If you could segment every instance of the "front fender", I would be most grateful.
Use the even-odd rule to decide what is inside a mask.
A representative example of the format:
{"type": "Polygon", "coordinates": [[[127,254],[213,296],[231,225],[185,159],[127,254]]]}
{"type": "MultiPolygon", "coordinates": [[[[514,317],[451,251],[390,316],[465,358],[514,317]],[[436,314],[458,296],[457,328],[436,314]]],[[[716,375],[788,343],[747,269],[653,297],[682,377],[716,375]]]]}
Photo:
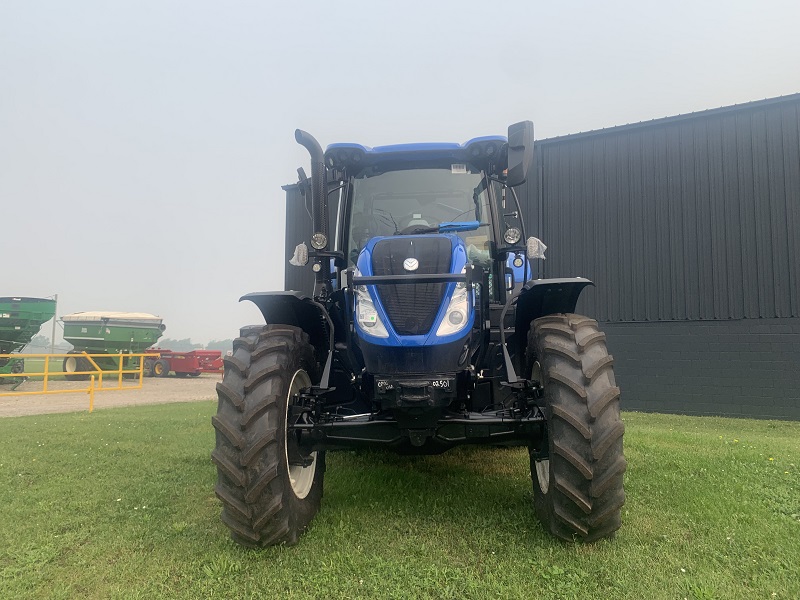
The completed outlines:
{"type": "Polygon", "coordinates": [[[327,388],[333,351],[334,337],[334,327],[325,307],[301,292],[293,291],[278,291],[274,292],[259,292],[247,294],[241,297],[240,301],[251,301],[258,307],[267,324],[284,324],[298,327],[308,334],[312,345],[325,365],[322,380],[320,387],[327,388]]]}
{"type": "Polygon", "coordinates": [[[239,299],[240,302],[245,300],[253,302],[259,309],[268,324],[284,324],[296,326],[305,329],[304,325],[325,309],[301,292],[293,291],[277,291],[275,292],[258,292],[246,294],[239,299]]]}
{"type": "Polygon", "coordinates": [[[592,281],[579,277],[574,278],[540,279],[526,282],[518,294],[516,301],[516,309],[515,330],[519,348],[524,350],[527,339],[527,332],[532,321],[537,318],[551,314],[574,312],[579,296],[585,287],[594,285],[592,281]]]}

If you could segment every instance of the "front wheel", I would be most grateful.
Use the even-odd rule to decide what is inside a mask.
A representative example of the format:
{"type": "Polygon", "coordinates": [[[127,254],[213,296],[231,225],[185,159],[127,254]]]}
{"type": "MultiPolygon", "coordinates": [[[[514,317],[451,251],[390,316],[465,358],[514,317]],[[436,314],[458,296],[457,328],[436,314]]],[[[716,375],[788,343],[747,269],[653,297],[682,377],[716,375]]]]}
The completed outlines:
{"type": "Polygon", "coordinates": [[[574,314],[546,316],[535,320],[529,332],[528,353],[532,379],[539,381],[544,390],[544,407],[548,422],[546,444],[530,450],[535,509],[538,517],[551,533],[564,540],[589,542],[611,536],[621,526],[621,508],[624,503],[623,474],[626,468],[623,447],[624,425],[620,417],[619,401],[620,391],[616,385],[612,366],[613,360],[607,351],[604,334],[599,331],[596,321],[574,314]]]}
{"type": "Polygon", "coordinates": [[[216,447],[211,456],[217,467],[218,481],[214,491],[223,504],[221,517],[236,542],[246,546],[263,546],[296,543],[320,508],[325,467],[325,455],[323,451],[309,452],[300,445],[298,434],[287,426],[304,418],[291,409],[297,394],[318,379],[318,367],[307,335],[297,327],[282,325],[242,328],[241,336],[233,341],[233,355],[224,358],[224,380],[217,384],[218,412],[211,420],[216,430],[216,447]]]}

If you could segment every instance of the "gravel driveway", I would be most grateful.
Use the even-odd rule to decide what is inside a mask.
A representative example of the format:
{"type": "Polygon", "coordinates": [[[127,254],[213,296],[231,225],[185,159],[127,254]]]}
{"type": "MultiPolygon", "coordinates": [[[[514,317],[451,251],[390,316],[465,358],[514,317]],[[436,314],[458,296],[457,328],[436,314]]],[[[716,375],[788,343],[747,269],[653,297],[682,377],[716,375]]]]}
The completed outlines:
{"type": "MultiPolygon", "coordinates": [[[[173,376],[164,378],[144,378],[142,389],[94,392],[94,410],[112,407],[196,401],[216,399],[215,384],[222,380],[219,374],[203,374],[195,378],[178,378],[173,376]]],[[[0,397],[0,417],[6,417],[52,413],[88,411],[89,405],[89,395],[85,392],[74,392],[43,395],[17,395],[0,397]]],[[[49,389],[79,389],[88,387],[88,382],[71,382],[54,380],[49,383],[49,389]]],[[[42,389],[42,381],[30,381],[22,384],[15,392],[37,391],[42,389]]],[[[10,392],[11,385],[0,385],[0,393],[10,392]]],[[[124,386],[136,385],[136,381],[123,381],[124,386]]],[[[104,383],[110,387],[116,386],[116,381],[104,383]]]]}

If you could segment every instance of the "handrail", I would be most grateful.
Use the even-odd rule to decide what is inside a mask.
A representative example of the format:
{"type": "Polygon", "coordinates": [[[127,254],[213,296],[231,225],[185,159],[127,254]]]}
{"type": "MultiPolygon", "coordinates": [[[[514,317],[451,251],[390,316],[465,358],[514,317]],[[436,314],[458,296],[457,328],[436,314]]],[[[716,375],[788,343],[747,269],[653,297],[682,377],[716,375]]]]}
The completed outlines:
{"type": "Polygon", "coordinates": [[[20,360],[44,358],[43,370],[39,372],[5,373],[0,373],[0,382],[5,378],[22,378],[26,381],[33,377],[42,377],[42,390],[20,392],[15,389],[10,392],[0,392],[0,397],[73,393],[87,393],[90,397],[89,413],[93,411],[94,392],[142,389],[143,380],[144,358],[159,358],[159,353],[135,353],[127,354],[123,353],[113,354],[80,352],[67,354],[0,354],[0,359],[20,360]],[[89,370],[75,371],[67,373],[63,371],[56,372],[50,371],[50,363],[52,359],[64,359],[66,358],[85,358],[93,369],[89,370]],[[88,375],[90,379],[87,387],[64,389],[50,389],[49,385],[53,379],[65,379],[69,375],[88,375]],[[116,363],[117,369],[103,369],[96,362],[96,358],[113,358],[116,363]],[[104,375],[114,376],[117,381],[115,387],[104,386],[104,375]],[[123,385],[124,375],[137,375],[136,383],[129,385],[123,385]],[[125,362],[132,359],[139,359],[137,368],[125,369],[125,362]]]}

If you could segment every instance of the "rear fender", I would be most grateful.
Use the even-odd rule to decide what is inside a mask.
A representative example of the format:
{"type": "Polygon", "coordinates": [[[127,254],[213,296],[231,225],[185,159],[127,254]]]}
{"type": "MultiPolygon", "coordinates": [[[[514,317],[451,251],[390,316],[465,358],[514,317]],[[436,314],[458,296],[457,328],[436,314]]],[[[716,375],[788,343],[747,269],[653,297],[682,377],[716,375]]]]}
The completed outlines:
{"type": "Polygon", "coordinates": [[[531,322],[540,317],[553,314],[574,312],[579,296],[585,287],[595,285],[589,279],[578,278],[539,279],[526,282],[516,299],[516,314],[515,327],[518,356],[523,356],[527,342],[527,334],[531,322]]]}
{"type": "Polygon", "coordinates": [[[241,297],[240,301],[248,300],[254,303],[259,309],[267,324],[282,324],[295,326],[301,329],[309,335],[310,342],[316,350],[324,365],[323,375],[319,387],[325,389],[329,387],[330,372],[333,353],[334,339],[334,329],[333,324],[324,306],[301,292],[293,291],[280,291],[276,292],[263,292],[247,294],[241,297]]]}

